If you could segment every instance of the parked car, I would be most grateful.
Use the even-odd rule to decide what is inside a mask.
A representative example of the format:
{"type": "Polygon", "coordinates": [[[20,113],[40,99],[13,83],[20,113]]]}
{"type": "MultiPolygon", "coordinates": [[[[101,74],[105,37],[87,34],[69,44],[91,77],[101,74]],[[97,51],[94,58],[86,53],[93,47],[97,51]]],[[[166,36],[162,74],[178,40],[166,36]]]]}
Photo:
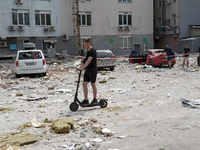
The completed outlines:
{"type": "MultiPolygon", "coordinates": [[[[164,50],[162,49],[150,49],[144,52],[140,55],[138,52],[134,51],[132,51],[130,56],[129,57],[129,62],[132,63],[136,63],[149,65],[154,66],[160,66],[164,64],[168,64],[167,54],[165,52],[163,55],[164,50]]],[[[171,66],[173,67],[176,62],[176,58],[172,60],[172,62],[171,66]]]]}
{"type": "Polygon", "coordinates": [[[116,60],[111,58],[115,58],[113,54],[110,50],[98,50],[96,51],[97,53],[97,65],[98,69],[103,68],[110,68],[111,71],[113,71],[115,67],[115,64],[116,60]],[[107,59],[100,59],[102,58],[109,58],[107,59]]]}
{"type": "Polygon", "coordinates": [[[43,74],[45,77],[46,73],[46,63],[44,55],[42,51],[40,50],[19,50],[17,53],[16,59],[15,62],[16,73],[16,77],[20,77],[21,75],[28,74],[43,74]]]}

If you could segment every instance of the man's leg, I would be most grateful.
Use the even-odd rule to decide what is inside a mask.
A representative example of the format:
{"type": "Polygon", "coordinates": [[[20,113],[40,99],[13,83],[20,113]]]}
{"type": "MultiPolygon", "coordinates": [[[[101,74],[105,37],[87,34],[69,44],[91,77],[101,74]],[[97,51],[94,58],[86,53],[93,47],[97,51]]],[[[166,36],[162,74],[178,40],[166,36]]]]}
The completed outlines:
{"type": "Polygon", "coordinates": [[[171,69],[171,61],[172,60],[168,61],[169,68],[171,69]]]}
{"type": "Polygon", "coordinates": [[[185,63],[185,59],[184,58],[182,68],[184,68],[185,63]]]}
{"type": "Polygon", "coordinates": [[[84,81],[83,83],[83,87],[84,97],[85,100],[88,100],[88,87],[87,86],[88,82],[84,81]]]}
{"type": "Polygon", "coordinates": [[[97,99],[97,91],[96,84],[95,83],[91,83],[91,87],[92,85],[94,99],[97,99]]]}
{"type": "Polygon", "coordinates": [[[189,68],[189,58],[187,58],[187,68],[189,68]]]}

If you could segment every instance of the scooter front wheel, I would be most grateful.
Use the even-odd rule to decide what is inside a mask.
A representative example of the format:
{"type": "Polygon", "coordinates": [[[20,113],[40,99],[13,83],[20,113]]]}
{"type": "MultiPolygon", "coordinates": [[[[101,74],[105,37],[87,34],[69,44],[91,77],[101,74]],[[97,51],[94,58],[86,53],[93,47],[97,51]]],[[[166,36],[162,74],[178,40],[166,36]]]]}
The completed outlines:
{"type": "Polygon", "coordinates": [[[107,100],[104,99],[100,100],[99,104],[100,102],[100,107],[103,108],[107,107],[107,100]]]}
{"type": "Polygon", "coordinates": [[[71,111],[77,111],[79,107],[79,106],[76,102],[72,102],[74,103],[71,103],[69,108],[70,108],[71,111]]]}

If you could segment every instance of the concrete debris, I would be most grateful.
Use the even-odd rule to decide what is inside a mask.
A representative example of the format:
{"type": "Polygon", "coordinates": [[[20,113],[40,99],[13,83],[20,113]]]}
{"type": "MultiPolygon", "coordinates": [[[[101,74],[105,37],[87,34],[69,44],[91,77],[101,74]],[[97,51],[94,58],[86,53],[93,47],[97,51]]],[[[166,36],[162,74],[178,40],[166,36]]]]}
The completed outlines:
{"type": "Polygon", "coordinates": [[[107,82],[106,80],[101,80],[103,81],[99,81],[100,84],[104,83],[108,83],[107,82]]]}
{"type": "Polygon", "coordinates": [[[48,87],[48,90],[54,90],[54,87],[48,87]]]}
{"type": "Polygon", "coordinates": [[[16,146],[6,146],[0,149],[1,150],[20,150],[20,148],[16,146]]]}
{"type": "Polygon", "coordinates": [[[8,134],[0,135],[0,148],[8,145],[12,145],[21,146],[30,144],[34,143],[38,141],[36,137],[35,136],[31,134],[26,131],[21,132],[8,134]]]}
{"type": "Polygon", "coordinates": [[[86,135],[86,134],[83,130],[80,134],[80,138],[84,138],[86,135]]]}
{"type": "Polygon", "coordinates": [[[98,73],[100,73],[101,75],[105,75],[109,72],[107,71],[98,71],[98,73]]]}
{"type": "Polygon", "coordinates": [[[74,124],[73,118],[66,118],[62,119],[58,119],[54,121],[53,120],[53,124],[51,128],[54,132],[55,130],[55,133],[69,133],[72,128],[73,128],[74,124]]]}
{"type": "Polygon", "coordinates": [[[71,93],[73,91],[70,89],[57,89],[59,90],[55,90],[55,92],[67,93],[71,93]]]}
{"type": "Polygon", "coordinates": [[[74,150],[74,148],[76,144],[72,143],[74,144],[68,145],[70,146],[66,149],[69,150],[74,150]]]}
{"type": "Polygon", "coordinates": [[[96,142],[99,143],[103,142],[103,139],[99,138],[94,138],[96,139],[91,139],[92,142],[96,142]]]}
{"type": "Polygon", "coordinates": [[[117,77],[109,77],[109,79],[117,79],[117,77]]]}
{"type": "Polygon", "coordinates": [[[17,108],[9,107],[5,107],[1,108],[0,106],[0,111],[11,111],[16,109],[17,108]]]}
{"type": "Polygon", "coordinates": [[[122,139],[126,138],[126,136],[117,136],[117,138],[122,139]]]}
{"type": "Polygon", "coordinates": [[[29,123],[31,122],[28,122],[26,123],[19,126],[18,125],[18,129],[22,130],[21,131],[26,128],[32,127],[33,126],[29,123]]]}
{"type": "Polygon", "coordinates": [[[108,111],[113,111],[117,110],[122,109],[121,107],[117,106],[113,107],[109,107],[103,108],[103,110],[108,111]]]}
{"type": "Polygon", "coordinates": [[[23,94],[21,93],[16,93],[16,96],[23,96],[23,94]]]}

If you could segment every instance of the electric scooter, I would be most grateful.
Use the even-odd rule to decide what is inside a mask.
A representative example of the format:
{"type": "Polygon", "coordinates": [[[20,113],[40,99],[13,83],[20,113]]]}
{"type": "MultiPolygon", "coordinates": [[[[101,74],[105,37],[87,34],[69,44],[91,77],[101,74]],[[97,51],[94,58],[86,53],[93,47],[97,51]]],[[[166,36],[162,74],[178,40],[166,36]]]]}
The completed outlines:
{"type": "Polygon", "coordinates": [[[109,100],[105,99],[101,99],[98,103],[94,104],[90,105],[92,104],[87,104],[81,105],[81,103],[78,99],[78,93],[79,85],[81,76],[81,72],[82,72],[81,70],[79,74],[78,81],[76,91],[74,99],[74,102],[71,103],[69,107],[71,111],[77,111],[79,107],[79,105],[82,107],[88,107],[101,106],[99,107],[103,108],[107,107],[107,103],[108,105],[107,101],[109,100]]]}

